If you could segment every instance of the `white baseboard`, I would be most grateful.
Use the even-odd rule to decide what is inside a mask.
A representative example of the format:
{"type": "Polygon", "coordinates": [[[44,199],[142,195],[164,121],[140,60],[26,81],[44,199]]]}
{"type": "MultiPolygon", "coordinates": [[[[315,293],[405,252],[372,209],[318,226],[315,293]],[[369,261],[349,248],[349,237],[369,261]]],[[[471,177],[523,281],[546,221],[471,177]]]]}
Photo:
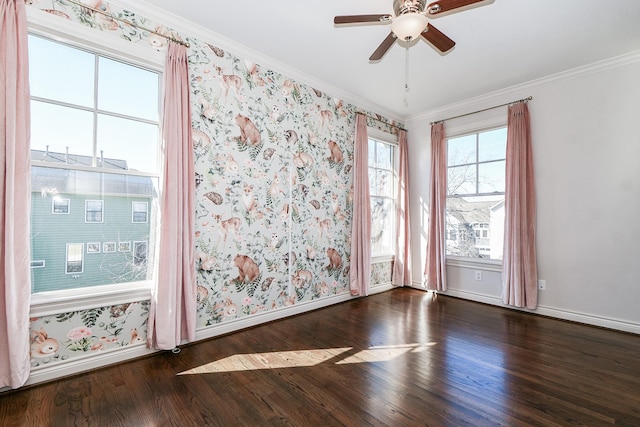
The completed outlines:
{"type": "Polygon", "coordinates": [[[546,306],[539,305],[536,310],[531,310],[524,308],[518,308],[504,305],[500,297],[492,296],[465,291],[449,289],[441,294],[478,302],[531,313],[579,323],[632,333],[636,334],[640,334],[640,325],[635,323],[628,322],[621,320],[601,317],[593,315],[546,306]]]}
{"type": "MultiPolygon", "coordinates": [[[[73,360],[37,367],[32,369],[30,376],[25,385],[32,385],[82,373],[91,370],[149,355],[158,352],[158,350],[149,349],[143,344],[106,351],[100,354],[93,353],[84,357],[74,358],[73,360]]],[[[230,333],[254,326],[322,308],[356,298],[347,293],[333,296],[272,311],[267,313],[254,315],[249,318],[232,321],[196,330],[196,341],[203,340],[230,333]]],[[[377,293],[390,289],[392,285],[387,286],[376,286],[371,293],[377,293]]]]}
{"type": "Polygon", "coordinates": [[[52,365],[39,367],[32,369],[31,373],[25,385],[32,385],[65,377],[91,370],[122,362],[151,354],[158,350],[147,349],[144,344],[134,345],[111,350],[100,354],[92,353],[86,357],[78,358],[66,362],[62,362],[52,365]]]}

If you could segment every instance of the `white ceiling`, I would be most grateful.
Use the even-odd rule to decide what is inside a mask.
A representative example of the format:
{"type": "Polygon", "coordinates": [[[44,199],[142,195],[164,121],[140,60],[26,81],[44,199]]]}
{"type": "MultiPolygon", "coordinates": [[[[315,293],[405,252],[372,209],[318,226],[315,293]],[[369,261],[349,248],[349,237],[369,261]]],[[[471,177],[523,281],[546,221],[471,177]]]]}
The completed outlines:
{"type": "Polygon", "coordinates": [[[469,98],[640,49],[640,0],[496,0],[488,4],[432,19],[431,23],[457,43],[454,49],[442,56],[421,38],[408,49],[408,93],[405,88],[407,50],[397,42],[380,62],[370,63],[367,59],[390,31],[390,25],[380,24],[336,27],[333,23],[334,15],[392,13],[392,0],[325,0],[312,2],[273,0],[214,1],[204,0],[153,0],[153,7],[162,9],[205,28],[352,96],[352,100],[362,100],[400,118],[405,118],[469,98]]]}

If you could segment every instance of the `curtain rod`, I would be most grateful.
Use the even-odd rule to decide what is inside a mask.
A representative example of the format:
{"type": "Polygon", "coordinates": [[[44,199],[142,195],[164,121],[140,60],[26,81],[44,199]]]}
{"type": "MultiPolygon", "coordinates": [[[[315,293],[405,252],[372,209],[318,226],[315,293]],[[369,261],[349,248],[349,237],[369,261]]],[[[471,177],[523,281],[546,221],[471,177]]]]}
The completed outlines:
{"type": "Polygon", "coordinates": [[[525,102],[531,100],[532,100],[532,96],[529,96],[529,97],[522,99],[487,108],[472,112],[451,117],[444,119],[436,121],[429,123],[432,125],[443,122],[453,119],[467,116],[490,110],[501,107],[520,102],[525,102]]]}
{"type": "Polygon", "coordinates": [[[358,114],[363,114],[365,117],[370,118],[376,121],[397,129],[400,130],[404,130],[406,133],[407,131],[408,130],[402,127],[388,122],[380,119],[369,114],[362,112],[358,112],[358,114]]]}
{"type": "Polygon", "coordinates": [[[136,24],[123,18],[118,17],[104,11],[94,8],[75,0],[66,0],[69,2],[76,5],[88,10],[95,12],[108,17],[115,20],[122,22],[128,25],[148,32],[164,38],[175,43],[180,44],[188,48],[191,47],[189,43],[177,39],[172,36],[168,36],[155,31],[138,24],[136,24]]]}

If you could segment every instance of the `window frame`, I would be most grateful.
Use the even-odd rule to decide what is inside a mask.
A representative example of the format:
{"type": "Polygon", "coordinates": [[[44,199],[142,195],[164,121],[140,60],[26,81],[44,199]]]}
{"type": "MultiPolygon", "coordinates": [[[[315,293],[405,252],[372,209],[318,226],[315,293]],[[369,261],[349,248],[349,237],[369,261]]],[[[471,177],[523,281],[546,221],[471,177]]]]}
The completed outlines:
{"type": "MultiPolygon", "coordinates": [[[[393,197],[374,195],[370,194],[370,204],[373,197],[383,198],[387,200],[392,200],[393,204],[392,214],[393,213],[392,241],[396,241],[397,223],[396,209],[397,203],[397,183],[399,178],[398,174],[399,162],[399,144],[397,136],[379,129],[368,127],[367,132],[368,140],[375,140],[389,145],[393,147],[393,156],[391,173],[393,181],[391,185],[393,192],[393,197]]],[[[382,262],[391,261],[395,258],[395,248],[389,253],[374,254],[372,244],[371,251],[371,264],[382,262]]],[[[373,167],[376,170],[388,170],[375,167],[373,167]]],[[[368,172],[372,168],[368,163],[368,172]]]]}
{"type": "MultiPolygon", "coordinates": [[[[29,33],[69,45],[84,50],[88,50],[115,60],[122,61],[158,73],[160,82],[162,78],[165,56],[164,50],[158,50],[146,45],[133,43],[122,39],[111,33],[101,32],[79,25],[60,26],[59,18],[32,8],[26,8],[28,29],[29,33]]],[[[31,293],[31,316],[44,316],[63,312],[87,309],[100,305],[120,304],[132,301],[149,299],[156,277],[151,280],[107,285],[101,285],[88,288],[31,293]]],[[[82,170],[95,172],[96,168],[77,166],[74,170],[82,170]]],[[[142,176],[158,177],[159,174],[147,174],[138,171],[137,175],[142,176]]],[[[32,162],[32,166],[46,167],[45,162],[32,162]]],[[[162,95],[160,83],[158,97],[161,110],[162,95]]],[[[154,224],[153,232],[158,233],[158,224],[154,224]]],[[[121,173],[121,171],[109,169],[109,173],[121,173]]],[[[160,145],[157,150],[162,151],[160,145]]],[[[65,165],[55,165],[60,167],[65,165]]]]}
{"type": "MultiPolygon", "coordinates": [[[[457,125],[446,127],[445,141],[447,141],[447,149],[449,139],[463,136],[471,134],[480,133],[497,129],[507,127],[507,118],[506,113],[476,121],[470,121],[457,125]]],[[[446,266],[474,269],[485,271],[502,272],[502,260],[483,258],[474,258],[445,254],[446,266]]],[[[495,193],[487,193],[483,195],[495,195],[495,193]]]]}
{"type": "Polygon", "coordinates": [[[51,213],[55,215],[66,215],[70,214],[70,199],[68,198],[63,198],[56,196],[55,195],[52,199],[52,209],[51,213]],[[64,201],[66,206],[66,211],[64,212],[56,212],[56,202],[62,202],[60,201],[64,201]]]}
{"type": "Polygon", "coordinates": [[[149,206],[149,202],[144,201],[132,201],[131,204],[131,210],[132,214],[131,218],[131,222],[135,224],[144,224],[148,223],[149,206]],[[140,212],[144,212],[145,221],[137,221],[136,218],[136,213],[142,213],[140,212]],[[144,205],[146,210],[142,211],[136,211],[134,207],[136,205],[144,205]]]}
{"type": "MultiPolygon", "coordinates": [[[[82,274],[84,271],[84,252],[85,248],[84,243],[66,243],[65,262],[65,274],[72,275],[82,274]],[[69,267],[70,249],[73,246],[79,246],[80,250],[76,252],[80,255],[80,271],[70,271],[69,267]]],[[[76,262],[78,261],[73,261],[76,262]]]]}
{"type": "Polygon", "coordinates": [[[85,212],[84,216],[85,220],[85,223],[93,223],[100,224],[104,223],[104,200],[94,199],[85,199],[85,212]],[[93,214],[99,212],[100,214],[99,216],[100,220],[89,220],[88,214],[91,213],[93,214]],[[98,202],[99,202],[100,210],[89,210],[89,205],[98,202]]]}

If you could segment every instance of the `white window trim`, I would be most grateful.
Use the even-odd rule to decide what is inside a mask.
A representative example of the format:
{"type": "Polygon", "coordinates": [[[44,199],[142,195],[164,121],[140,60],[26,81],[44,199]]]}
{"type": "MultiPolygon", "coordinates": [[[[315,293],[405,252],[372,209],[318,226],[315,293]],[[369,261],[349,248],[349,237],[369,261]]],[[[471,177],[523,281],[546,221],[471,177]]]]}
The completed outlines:
{"type": "Polygon", "coordinates": [[[66,245],[65,262],[65,274],[70,275],[82,274],[84,271],[84,262],[85,264],[84,253],[85,247],[84,243],[67,243],[66,245]],[[71,246],[72,245],[81,245],[80,255],[81,257],[81,267],[82,267],[80,271],[76,271],[70,272],[68,271],[69,263],[69,246],[71,246]]]}
{"type": "MultiPolygon", "coordinates": [[[[100,54],[127,62],[162,74],[165,60],[165,52],[156,50],[147,45],[142,46],[125,41],[110,33],[97,31],[75,23],[61,23],[61,19],[38,9],[33,7],[26,7],[29,32],[55,40],[91,49],[100,54]]],[[[104,285],[87,288],[80,294],[75,290],[66,290],[31,293],[31,317],[38,317],[92,308],[100,306],[106,306],[136,301],[143,301],[151,299],[151,291],[155,284],[153,280],[133,282],[111,285],[104,285]]],[[[45,162],[32,162],[32,166],[47,166],[45,162]]],[[[118,171],[109,169],[108,173],[118,173],[118,171]]],[[[163,98],[163,93],[159,93],[159,100],[163,98]]],[[[87,168],[87,170],[96,171],[96,168],[87,168]]],[[[148,176],[158,176],[156,173],[148,176]]],[[[74,168],[81,170],[85,168],[74,168]]]]}
{"type": "Polygon", "coordinates": [[[55,215],[66,215],[70,214],[70,199],[68,198],[61,198],[55,195],[52,199],[52,204],[51,213],[55,215]],[[66,201],[67,208],[67,212],[55,212],[55,205],[56,201],[60,202],[61,201],[66,201]]]}
{"type": "MultiPolygon", "coordinates": [[[[85,202],[85,209],[84,211],[85,223],[90,224],[99,224],[104,223],[104,214],[105,216],[104,207],[104,200],[96,199],[86,199],[85,202]],[[88,206],[89,202],[100,202],[100,221],[88,221],[87,218],[88,206]]],[[[96,211],[90,211],[93,212],[98,212],[96,211]]]]}
{"type": "Polygon", "coordinates": [[[146,224],[148,223],[149,215],[149,202],[137,201],[132,201],[131,204],[131,222],[135,224],[146,224]],[[143,204],[146,206],[145,213],[145,221],[136,221],[134,220],[135,214],[134,205],[137,204],[143,204]]]}

